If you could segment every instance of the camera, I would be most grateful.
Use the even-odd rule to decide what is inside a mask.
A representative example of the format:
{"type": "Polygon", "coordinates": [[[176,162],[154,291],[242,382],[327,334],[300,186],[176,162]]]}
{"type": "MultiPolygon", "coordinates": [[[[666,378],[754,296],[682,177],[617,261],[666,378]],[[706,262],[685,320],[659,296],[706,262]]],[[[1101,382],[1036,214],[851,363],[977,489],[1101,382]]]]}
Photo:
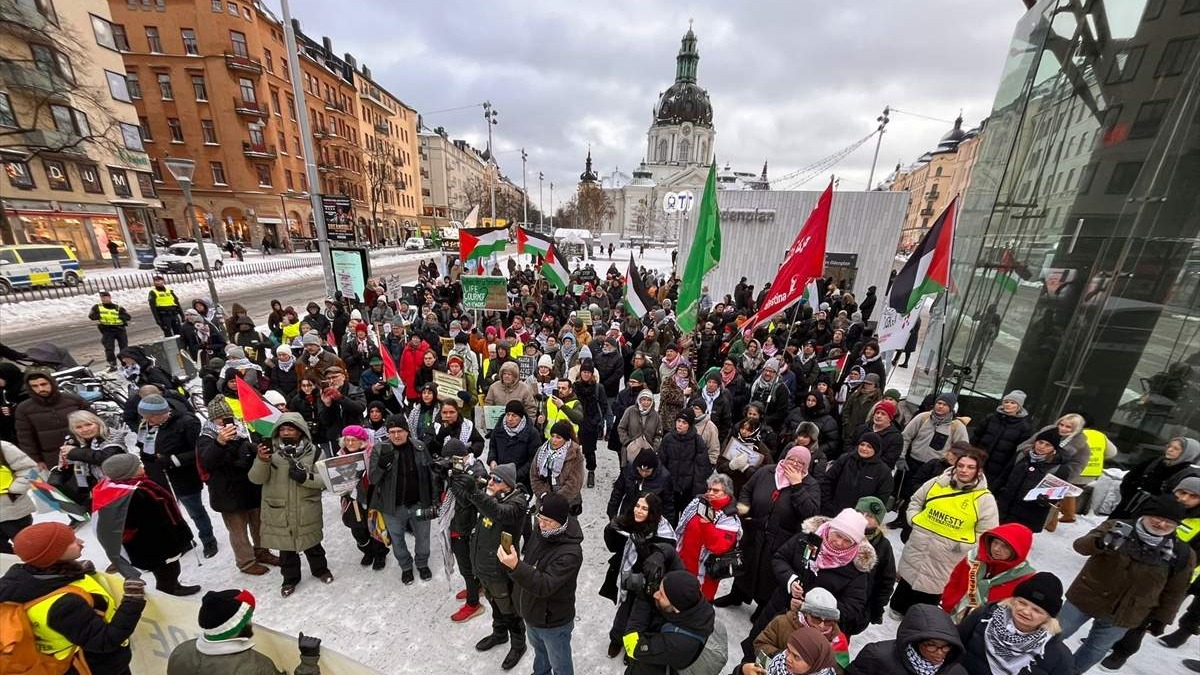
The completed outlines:
{"type": "Polygon", "coordinates": [[[646,573],[632,573],[622,581],[622,587],[626,592],[640,594],[648,598],[658,591],[663,577],[661,573],[646,573]]]}

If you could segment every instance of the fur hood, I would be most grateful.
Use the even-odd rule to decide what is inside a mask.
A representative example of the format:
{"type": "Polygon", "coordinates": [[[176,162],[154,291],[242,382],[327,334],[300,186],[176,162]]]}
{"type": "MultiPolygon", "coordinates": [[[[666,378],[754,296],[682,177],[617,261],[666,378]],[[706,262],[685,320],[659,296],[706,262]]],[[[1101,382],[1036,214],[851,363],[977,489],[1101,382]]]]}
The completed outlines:
{"type": "MultiPolygon", "coordinates": [[[[878,563],[878,557],[873,547],[866,536],[860,544],[858,552],[854,560],[854,565],[860,572],[867,573],[871,572],[878,563]]],[[[801,531],[805,534],[816,535],[818,528],[832,518],[825,516],[812,516],[802,522],[801,531]]]]}

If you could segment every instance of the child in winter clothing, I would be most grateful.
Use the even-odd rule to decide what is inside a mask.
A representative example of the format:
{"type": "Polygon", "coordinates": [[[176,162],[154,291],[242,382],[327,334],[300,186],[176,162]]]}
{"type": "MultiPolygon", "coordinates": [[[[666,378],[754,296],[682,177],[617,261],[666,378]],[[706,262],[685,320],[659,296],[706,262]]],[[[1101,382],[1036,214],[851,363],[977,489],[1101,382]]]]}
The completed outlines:
{"type": "Polygon", "coordinates": [[[977,549],[971,552],[956,565],[942,594],[941,607],[958,623],[970,612],[988,602],[997,602],[1011,596],[1016,587],[1036,571],[1026,560],[1032,544],[1032,532],[1025,526],[1015,523],[1008,523],[996,527],[984,533],[980,538],[977,549]]]}

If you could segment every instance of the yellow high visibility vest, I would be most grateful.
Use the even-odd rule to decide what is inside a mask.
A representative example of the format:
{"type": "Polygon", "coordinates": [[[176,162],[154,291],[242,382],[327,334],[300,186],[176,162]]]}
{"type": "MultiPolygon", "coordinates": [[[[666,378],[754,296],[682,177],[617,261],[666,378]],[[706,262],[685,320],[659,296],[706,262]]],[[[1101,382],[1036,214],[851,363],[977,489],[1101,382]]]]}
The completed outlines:
{"type": "Polygon", "coordinates": [[[99,320],[99,324],[103,326],[121,326],[125,323],[120,318],[119,308],[109,308],[101,304],[97,305],[99,320]]]}
{"type": "Polygon", "coordinates": [[[1200,533],[1200,517],[1194,518],[1185,518],[1177,528],[1176,533],[1177,537],[1185,543],[1189,542],[1200,533]]]}
{"type": "MultiPolygon", "coordinates": [[[[546,425],[544,434],[546,439],[549,440],[551,433],[551,429],[558,420],[566,420],[572,427],[576,439],[578,439],[579,431],[578,425],[571,421],[559,408],[552,399],[546,399],[546,425]]],[[[578,404],[578,399],[566,402],[565,407],[574,409],[578,404]]]]}
{"type": "Polygon", "coordinates": [[[290,345],[299,335],[300,327],[300,323],[296,323],[290,325],[281,327],[282,343],[290,345]]]}
{"type": "Polygon", "coordinates": [[[1080,474],[1081,478],[1097,478],[1103,473],[1105,454],[1108,443],[1106,435],[1099,431],[1092,429],[1084,429],[1083,434],[1090,450],[1089,462],[1080,474]]]}
{"type": "Polygon", "coordinates": [[[234,415],[237,420],[243,420],[244,418],[242,405],[240,399],[224,396],[225,401],[230,407],[234,415]]]}
{"type": "MultiPolygon", "coordinates": [[[[78,647],[70,642],[70,640],[47,625],[49,612],[53,604],[68,592],[64,592],[45,599],[29,608],[27,612],[32,627],[34,631],[37,649],[42,653],[52,655],[59,661],[69,659],[78,647]]],[[[104,612],[104,622],[110,623],[118,605],[112,596],[98,581],[94,573],[70,584],[92,595],[104,598],[107,606],[104,612]]]]}
{"type": "Polygon", "coordinates": [[[978,518],[976,500],[987,492],[984,490],[962,491],[947,485],[935,483],[927,493],[924,509],[913,518],[912,524],[943,537],[963,543],[975,543],[977,539],[975,528],[978,518]]]}
{"type": "Polygon", "coordinates": [[[150,290],[154,294],[155,302],[155,306],[161,308],[168,308],[177,306],[173,293],[168,287],[161,291],[155,288],[150,290]]]}
{"type": "Polygon", "coordinates": [[[8,494],[15,479],[14,472],[6,465],[0,464],[0,495],[4,495],[8,494]]]}
{"type": "Polygon", "coordinates": [[[509,352],[510,357],[514,359],[518,358],[524,354],[524,343],[517,339],[510,349],[509,352]]]}

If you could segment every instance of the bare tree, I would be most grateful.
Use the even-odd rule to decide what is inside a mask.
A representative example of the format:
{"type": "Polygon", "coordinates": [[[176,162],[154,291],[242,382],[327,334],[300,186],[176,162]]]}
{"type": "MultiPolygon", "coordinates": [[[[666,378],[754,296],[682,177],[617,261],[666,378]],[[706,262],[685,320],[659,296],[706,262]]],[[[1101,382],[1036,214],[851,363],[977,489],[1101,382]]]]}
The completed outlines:
{"type": "Polygon", "coordinates": [[[576,211],[578,227],[586,229],[595,234],[602,230],[604,225],[614,217],[616,213],[612,198],[601,188],[597,184],[586,183],[580,185],[572,200],[576,211]]]}
{"type": "Polygon", "coordinates": [[[398,155],[391,147],[384,143],[376,142],[367,153],[365,171],[370,209],[372,232],[379,219],[379,212],[389,195],[395,195],[400,181],[398,171],[399,166],[398,155]]]}
{"type": "MultiPolygon", "coordinates": [[[[522,193],[497,185],[495,194],[496,204],[496,219],[504,219],[510,224],[520,222],[524,214],[525,205],[522,193]]],[[[464,189],[468,209],[476,205],[480,206],[480,217],[490,217],[491,195],[490,185],[487,179],[478,177],[470,179],[464,189]]],[[[536,209],[530,204],[529,209],[532,217],[536,213],[536,209]]]]}

